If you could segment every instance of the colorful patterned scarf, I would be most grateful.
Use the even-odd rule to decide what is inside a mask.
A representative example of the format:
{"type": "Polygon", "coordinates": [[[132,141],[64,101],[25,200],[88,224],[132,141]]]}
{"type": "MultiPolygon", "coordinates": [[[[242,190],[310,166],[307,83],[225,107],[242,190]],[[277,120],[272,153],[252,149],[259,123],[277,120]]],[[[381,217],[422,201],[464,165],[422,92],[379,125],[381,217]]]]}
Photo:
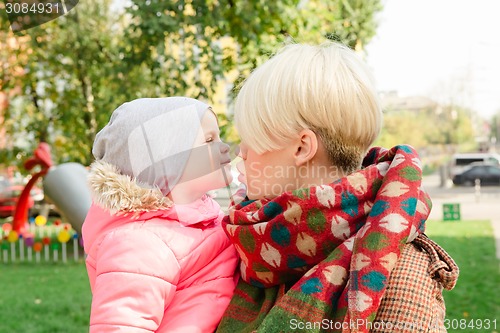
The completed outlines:
{"type": "Polygon", "coordinates": [[[272,200],[244,201],[230,208],[230,214],[223,221],[224,228],[241,257],[241,277],[233,298],[225,314],[217,332],[290,332],[296,330],[303,332],[368,332],[370,323],[374,320],[390,275],[405,245],[424,231],[424,225],[430,211],[431,201],[422,188],[422,177],[420,160],[412,147],[401,145],[388,150],[377,148],[371,149],[363,161],[363,168],[330,184],[301,189],[285,193],[272,200]]]}

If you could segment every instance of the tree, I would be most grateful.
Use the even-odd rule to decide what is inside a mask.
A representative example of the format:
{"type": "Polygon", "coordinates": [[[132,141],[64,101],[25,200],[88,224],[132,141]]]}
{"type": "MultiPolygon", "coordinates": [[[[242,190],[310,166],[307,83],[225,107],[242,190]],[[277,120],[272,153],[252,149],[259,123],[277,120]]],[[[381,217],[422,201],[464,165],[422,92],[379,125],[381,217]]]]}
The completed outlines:
{"type": "MultiPolygon", "coordinates": [[[[10,33],[1,33],[5,39],[15,40],[14,47],[5,51],[16,53],[15,61],[0,76],[2,90],[8,91],[16,89],[20,91],[6,110],[4,126],[14,139],[14,146],[25,148],[20,161],[41,141],[50,142],[59,163],[72,160],[84,163],[90,163],[90,148],[99,125],[108,119],[109,113],[102,114],[96,111],[110,108],[109,104],[120,98],[120,93],[126,95],[116,77],[117,64],[120,60],[116,51],[120,40],[110,33],[118,20],[110,20],[112,16],[109,11],[110,0],[105,1],[89,1],[81,3],[77,8],[66,15],[39,27],[24,31],[15,36],[10,33]],[[12,75],[12,68],[22,68],[22,74],[12,75]]],[[[5,54],[0,62],[5,63],[5,54]]]]}
{"type": "Polygon", "coordinates": [[[306,6],[307,12],[304,16],[303,28],[301,32],[314,31],[319,31],[328,38],[334,40],[339,41],[360,52],[371,39],[375,35],[378,22],[375,18],[376,14],[383,9],[380,0],[348,0],[328,1],[312,0],[307,2],[306,6]]]}
{"type": "Polygon", "coordinates": [[[473,142],[474,138],[472,123],[469,116],[470,111],[462,107],[450,105],[446,106],[417,111],[402,110],[386,112],[384,116],[384,124],[381,134],[375,144],[386,147],[391,147],[398,144],[405,143],[409,144],[418,149],[430,148],[428,146],[456,146],[473,142]]]}
{"type": "MultiPolygon", "coordinates": [[[[72,160],[86,164],[91,162],[91,147],[96,133],[108,120],[111,112],[125,101],[140,97],[184,95],[212,102],[221,80],[237,86],[250,71],[269,57],[282,43],[292,40],[300,42],[320,42],[331,36],[359,49],[374,35],[376,24],[375,15],[381,8],[379,0],[362,1],[348,0],[292,0],[276,1],[216,0],[146,1],[132,0],[124,10],[111,9],[113,1],[89,0],[81,3],[65,16],[38,27],[16,34],[0,32],[2,46],[9,37],[17,42],[16,47],[1,50],[0,63],[5,70],[0,73],[0,83],[2,91],[12,92],[9,107],[4,111],[6,120],[3,125],[12,138],[9,150],[11,154],[4,154],[4,162],[15,151],[20,161],[41,141],[47,141],[54,148],[54,160],[58,163],[72,160]]],[[[235,137],[230,115],[221,117],[222,133],[227,137],[235,137]]],[[[0,26],[5,28],[7,22],[3,16],[0,26]]]]}
{"type": "Polygon", "coordinates": [[[490,125],[490,133],[489,137],[490,141],[496,145],[500,144],[500,111],[499,111],[491,118],[490,125]]]}

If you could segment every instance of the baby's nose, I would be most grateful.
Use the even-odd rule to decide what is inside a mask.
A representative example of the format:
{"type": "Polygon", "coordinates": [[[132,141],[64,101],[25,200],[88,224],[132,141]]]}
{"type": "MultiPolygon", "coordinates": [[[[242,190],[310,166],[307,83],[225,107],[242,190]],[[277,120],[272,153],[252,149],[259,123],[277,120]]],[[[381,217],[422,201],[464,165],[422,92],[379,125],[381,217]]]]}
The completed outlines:
{"type": "Polygon", "coordinates": [[[221,142],[220,147],[219,146],[220,152],[221,154],[225,154],[229,152],[230,148],[231,147],[227,144],[223,142],[221,142]]]}

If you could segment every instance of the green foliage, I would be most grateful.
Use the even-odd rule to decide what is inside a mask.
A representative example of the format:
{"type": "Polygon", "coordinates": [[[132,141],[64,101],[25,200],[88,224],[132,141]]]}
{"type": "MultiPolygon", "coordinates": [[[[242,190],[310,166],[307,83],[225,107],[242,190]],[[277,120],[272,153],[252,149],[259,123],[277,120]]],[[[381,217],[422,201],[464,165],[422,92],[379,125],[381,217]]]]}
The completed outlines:
{"type": "Polygon", "coordinates": [[[500,112],[497,113],[497,114],[492,117],[490,124],[491,131],[490,132],[490,138],[489,136],[490,141],[492,141],[496,143],[500,143],[500,112]]]}
{"type": "MultiPolygon", "coordinates": [[[[40,141],[50,142],[57,162],[76,161],[89,164],[90,158],[90,148],[98,128],[98,120],[104,121],[105,117],[99,117],[96,111],[103,107],[109,107],[109,102],[120,98],[119,84],[116,79],[116,59],[110,59],[110,52],[119,40],[104,31],[112,29],[114,22],[108,20],[110,1],[90,1],[82,3],[67,15],[36,28],[21,32],[15,36],[4,34],[5,37],[17,41],[13,48],[17,53],[16,61],[10,65],[23,69],[15,75],[11,72],[4,73],[0,78],[3,91],[14,91],[10,105],[5,114],[5,128],[14,139],[15,145],[24,150],[23,156],[30,153],[40,141]]],[[[7,57],[2,53],[2,60],[7,57]]]]}
{"type": "Polygon", "coordinates": [[[462,108],[449,106],[439,109],[431,108],[431,109],[416,111],[389,111],[384,114],[384,121],[381,133],[375,144],[380,146],[391,147],[403,142],[410,144],[418,149],[425,148],[434,145],[460,145],[473,142],[474,136],[472,125],[468,110],[462,108]]]}
{"type": "Polygon", "coordinates": [[[308,29],[319,30],[329,39],[341,42],[358,51],[361,51],[366,43],[375,35],[378,23],[374,18],[374,14],[380,11],[383,8],[379,0],[340,0],[338,1],[309,1],[307,6],[311,9],[311,15],[307,15],[305,25],[308,29]]]}
{"type": "Polygon", "coordinates": [[[376,145],[387,147],[392,147],[403,142],[418,148],[426,145],[425,139],[426,133],[425,126],[427,115],[422,113],[417,113],[410,111],[399,111],[397,112],[387,112],[384,116],[382,131],[376,142],[376,145]]]}
{"type": "MultiPolygon", "coordinates": [[[[11,164],[14,156],[18,164],[33,151],[39,141],[46,141],[52,146],[55,163],[74,161],[86,164],[91,162],[91,147],[97,131],[104,126],[113,110],[125,101],[141,97],[184,95],[213,102],[221,81],[238,86],[251,70],[264,61],[284,43],[292,41],[319,43],[332,36],[354,48],[361,49],[375,33],[376,24],[375,15],[381,8],[379,0],[362,1],[358,0],[286,0],[282,1],[202,0],[163,1],[157,0],[131,0],[124,10],[113,9],[112,1],[89,0],[81,2],[65,16],[38,27],[14,35],[6,30],[6,17],[0,17],[0,45],[0,63],[5,70],[0,73],[0,88],[9,96],[10,104],[4,112],[5,121],[2,126],[10,136],[9,152],[0,154],[0,162],[11,164]],[[9,39],[16,42],[7,48],[9,39]]],[[[230,116],[220,116],[223,139],[238,141],[230,116]]]]}
{"type": "Polygon", "coordinates": [[[453,144],[458,145],[473,140],[473,134],[472,125],[468,110],[458,107],[448,106],[435,115],[432,122],[429,122],[428,126],[429,130],[426,137],[429,143],[434,144],[453,144]]]}

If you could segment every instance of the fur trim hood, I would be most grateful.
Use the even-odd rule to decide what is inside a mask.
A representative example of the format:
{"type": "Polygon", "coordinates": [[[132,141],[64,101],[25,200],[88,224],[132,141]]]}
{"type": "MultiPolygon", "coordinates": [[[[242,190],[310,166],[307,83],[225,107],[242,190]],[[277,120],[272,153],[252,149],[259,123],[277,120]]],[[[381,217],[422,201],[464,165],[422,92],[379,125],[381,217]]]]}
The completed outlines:
{"type": "Polygon", "coordinates": [[[108,210],[113,214],[117,212],[130,213],[139,213],[170,208],[173,204],[171,200],[167,197],[157,188],[152,188],[146,185],[141,185],[136,179],[129,176],[121,174],[117,167],[109,163],[102,161],[95,161],[90,167],[90,173],[88,177],[88,181],[93,201],[100,206],[108,210]]]}

